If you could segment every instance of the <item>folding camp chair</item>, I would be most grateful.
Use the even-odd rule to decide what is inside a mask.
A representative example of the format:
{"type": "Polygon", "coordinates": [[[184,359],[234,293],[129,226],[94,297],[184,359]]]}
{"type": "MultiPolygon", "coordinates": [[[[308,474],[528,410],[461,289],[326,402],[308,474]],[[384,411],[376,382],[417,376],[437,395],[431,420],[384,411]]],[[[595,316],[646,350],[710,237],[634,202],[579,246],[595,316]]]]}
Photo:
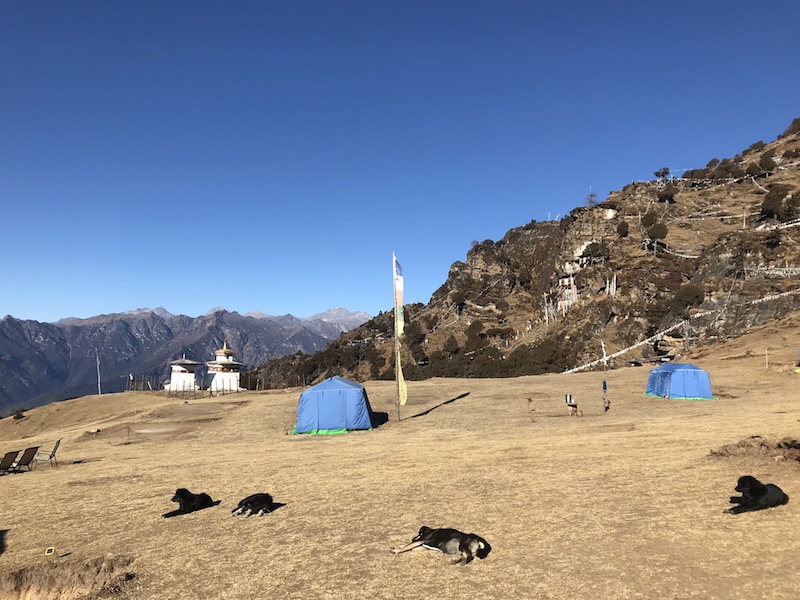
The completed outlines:
{"type": "Polygon", "coordinates": [[[31,464],[35,456],[39,449],[38,445],[37,447],[30,447],[24,450],[21,457],[17,461],[12,464],[10,471],[15,472],[20,472],[23,467],[27,467],[28,471],[32,470],[31,464]]]}
{"type": "Polygon", "coordinates": [[[0,462],[0,474],[12,472],[11,471],[14,463],[19,453],[19,450],[6,453],[0,462]]]}
{"type": "Polygon", "coordinates": [[[40,452],[36,454],[33,458],[33,465],[35,468],[35,463],[40,462],[49,461],[52,468],[54,461],[56,466],[58,466],[58,462],[55,456],[60,444],[61,440],[62,439],[58,439],[55,443],[53,448],[48,452],[40,452]]]}

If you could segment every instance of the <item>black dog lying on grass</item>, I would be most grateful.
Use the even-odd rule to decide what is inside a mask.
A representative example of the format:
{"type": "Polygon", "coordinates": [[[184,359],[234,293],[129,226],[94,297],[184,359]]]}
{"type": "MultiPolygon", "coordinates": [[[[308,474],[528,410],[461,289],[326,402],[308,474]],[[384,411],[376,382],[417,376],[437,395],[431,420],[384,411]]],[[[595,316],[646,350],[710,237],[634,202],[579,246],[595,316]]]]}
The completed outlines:
{"type": "Polygon", "coordinates": [[[446,528],[433,529],[423,525],[420,529],[418,535],[413,538],[411,543],[398,550],[393,550],[394,554],[402,553],[421,546],[427,549],[437,550],[446,554],[461,554],[452,564],[463,562],[467,564],[475,558],[483,559],[490,553],[491,547],[486,540],[472,533],[466,534],[454,529],[446,528]]]}
{"type": "Polygon", "coordinates": [[[771,483],[763,484],[753,476],[747,475],[739,478],[735,490],[741,493],[741,496],[734,496],[730,497],[730,502],[737,505],[722,512],[729,514],[738,514],[744,512],[760,510],[783,505],[788,503],[789,497],[777,486],[771,483]]]}
{"type": "Polygon", "coordinates": [[[205,493],[195,494],[184,488],[178,488],[171,501],[179,504],[179,508],[162,515],[165,518],[172,517],[197,511],[213,506],[218,505],[221,501],[213,501],[209,495],[205,493]]]}
{"type": "Polygon", "coordinates": [[[273,511],[273,500],[271,495],[267,493],[255,493],[239,501],[237,507],[231,511],[233,515],[243,515],[248,518],[252,513],[260,516],[273,511]]]}

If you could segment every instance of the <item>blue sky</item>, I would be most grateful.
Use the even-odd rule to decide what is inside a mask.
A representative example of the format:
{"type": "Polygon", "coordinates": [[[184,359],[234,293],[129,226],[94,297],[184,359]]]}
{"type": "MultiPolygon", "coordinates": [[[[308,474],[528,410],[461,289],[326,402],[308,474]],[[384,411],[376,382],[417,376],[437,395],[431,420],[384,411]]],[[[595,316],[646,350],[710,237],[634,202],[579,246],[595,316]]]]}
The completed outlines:
{"type": "Polygon", "coordinates": [[[392,309],[392,251],[404,268],[406,302],[427,302],[474,241],[500,238],[511,228],[565,214],[595,192],[600,200],[634,180],[649,179],[663,166],[676,172],[737,154],[757,140],[772,141],[800,114],[800,55],[793,29],[800,20],[800,2],[649,2],[415,1],[41,1],[4,0],[0,5],[0,199],[3,255],[0,315],[45,321],[161,306],[176,314],[200,315],[215,307],[305,317],[338,305],[375,314],[392,309]]]}

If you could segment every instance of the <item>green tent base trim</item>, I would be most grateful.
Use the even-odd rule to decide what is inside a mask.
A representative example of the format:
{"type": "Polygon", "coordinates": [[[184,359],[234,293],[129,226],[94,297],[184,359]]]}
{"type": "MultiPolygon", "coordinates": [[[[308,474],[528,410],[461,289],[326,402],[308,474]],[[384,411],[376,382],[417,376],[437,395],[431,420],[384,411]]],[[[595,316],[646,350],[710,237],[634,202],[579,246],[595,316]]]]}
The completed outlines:
{"type": "MultiPolygon", "coordinates": [[[[318,430],[313,430],[306,432],[301,433],[300,435],[332,435],[345,434],[350,432],[346,429],[335,429],[325,430],[322,429],[318,430]]],[[[297,435],[296,424],[291,431],[292,435],[297,435]]]]}
{"type": "Polygon", "coordinates": [[[703,401],[711,401],[718,399],[714,397],[710,398],[698,397],[682,397],[660,396],[652,394],[644,393],[643,395],[655,398],[661,398],[673,400],[703,401]]]}

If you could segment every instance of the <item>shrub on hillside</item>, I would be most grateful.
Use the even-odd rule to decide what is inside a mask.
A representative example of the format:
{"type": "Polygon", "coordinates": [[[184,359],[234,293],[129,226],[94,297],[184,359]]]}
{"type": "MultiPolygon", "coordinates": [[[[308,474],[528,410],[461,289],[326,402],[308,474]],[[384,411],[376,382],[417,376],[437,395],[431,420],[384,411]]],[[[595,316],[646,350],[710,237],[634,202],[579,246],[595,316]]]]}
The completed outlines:
{"type": "Polygon", "coordinates": [[[482,350],[475,355],[470,365],[470,374],[475,377],[502,377],[506,376],[505,365],[505,361],[503,361],[501,352],[496,347],[490,347],[482,350]]]}
{"type": "Polygon", "coordinates": [[[450,335],[445,341],[442,347],[442,351],[446,357],[451,357],[457,354],[460,350],[459,344],[454,336],[450,335]]]}
{"type": "Polygon", "coordinates": [[[642,226],[647,229],[653,225],[658,221],[658,215],[652,212],[649,212],[642,216],[641,221],[642,226]]]}
{"type": "Polygon", "coordinates": [[[800,117],[796,118],[793,121],[783,134],[779,137],[782,137],[795,134],[800,133],[800,117]]]}
{"type": "Polygon", "coordinates": [[[679,189],[671,185],[667,185],[658,195],[658,201],[664,203],[672,204],[676,201],[674,199],[679,189]]]}
{"type": "Polygon", "coordinates": [[[483,345],[482,333],[483,331],[483,324],[477,320],[471,323],[467,328],[465,332],[466,336],[465,347],[465,351],[471,351],[475,350],[483,345]]]}
{"type": "Polygon", "coordinates": [[[746,170],[746,174],[754,177],[759,176],[764,171],[759,167],[757,163],[754,162],[749,164],[746,170]]]}
{"type": "Polygon", "coordinates": [[[788,212],[784,208],[784,200],[791,188],[783,184],[776,184],[769,187],[769,190],[762,203],[759,218],[773,218],[783,220],[788,219],[788,212]]]}
{"type": "Polygon", "coordinates": [[[595,263],[604,261],[609,258],[609,252],[606,246],[598,242],[591,242],[584,250],[581,257],[588,259],[590,263],[595,263]]]}
{"type": "Polygon", "coordinates": [[[759,165],[764,171],[771,172],[776,168],[776,164],[774,160],[771,155],[764,153],[766,154],[762,155],[759,161],[759,165]]]}
{"type": "Polygon", "coordinates": [[[745,150],[745,153],[747,153],[759,151],[763,149],[766,145],[763,141],[759,140],[760,141],[755,142],[749,147],[745,150]]]}
{"type": "Polygon", "coordinates": [[[781,232],[778,230],[771,230],[767,235],[764,242],[766,247],[771,250],[773,250],[781,245],[782,239],[781,232]]]}
{"type": "Polygon", "coordinates": [[[684,178],[692,180],[699,180],[708,179],[711,169],[692,169],[688,170],[684,173],[684,178]]]}
{"type": "Polygon", "coordinates": [[[497,338],[504,340],[509,339],[514,336],[514,329],[510,327],[504,328],[491,328],[486,331],[486,337],[497,338]]]}
{"type": "Polygon", "coordinates": [[[790,220],[800,218],[800,192],[796,192],[788,198],[785,202],[785,212],[786,218],[790,220]]]}
{"type": "Polygon", "coordinates": [[[620,238],[624,238],[628,236],[629,232],[629,224],[625,221],[621,221],[616,228],[617,233],[620,238]]]}
{"type": "Polygon", "coordinates": [[[668,233],[668,229],[666,225],[662,223],[656,223],[647,229],[647,233],[650,238],[654,240],[660,240],[665,239],[668,233]]]}
{"type": "Polygon", "coordinates": [[[412,320],[405,325],[403,336],[403,343],[408,347],[418,346],[424,342],[426,334],[422,329],[420,325],[416,320],[412,320]]]}
{"type": "Polygon", "coordinates": [[[674,313],[682,313],[687,307],[698,306],[704,301],[704,291],[699,285],[688,283],[680,287],[676,292],[672,302],[672,307],[674,313]]]}
{"type": "Polygon", "coordinates": [[[456,290],[450,295],[450,299],[455,306],[457,313],[461,313],[466,305],[466,293],[462,290],[456,290]]]}
{"type": "Polygon", "coordinates": [[[671,314],[671,307],[669,302],[664,297],[657,300],[649,302],[644,308],[644,316],[648,323],[647,336],[651,335],[658,331],[668,315],[671,314]]]}

